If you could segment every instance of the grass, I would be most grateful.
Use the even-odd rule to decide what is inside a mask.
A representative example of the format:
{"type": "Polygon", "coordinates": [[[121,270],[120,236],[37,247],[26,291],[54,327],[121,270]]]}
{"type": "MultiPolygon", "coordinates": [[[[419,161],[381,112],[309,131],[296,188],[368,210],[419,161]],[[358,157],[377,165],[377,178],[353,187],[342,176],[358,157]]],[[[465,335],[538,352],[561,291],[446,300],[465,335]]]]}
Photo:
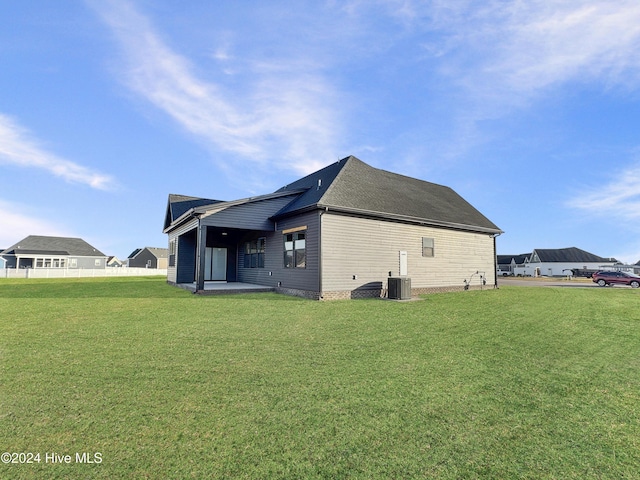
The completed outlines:
{"type": "Polygon", "coordinates": [[[0,280],[0,451],[41,453],[40,464],[0,464],[0,478],[324,478],[526,478],[535,479],[640,478],[640,292],[626,288],[604,289],[521,287],[432,295],[419,302],[401,303],[372,300],[316,302],[273,294],[200,297],[166,285],[162,279],[152,278],[0,280]],[[101,453],[100,464],[75,464],[75,452],[101,453]],[[71,454],[72,464],[45,463],[45,453],[71,454]]]}

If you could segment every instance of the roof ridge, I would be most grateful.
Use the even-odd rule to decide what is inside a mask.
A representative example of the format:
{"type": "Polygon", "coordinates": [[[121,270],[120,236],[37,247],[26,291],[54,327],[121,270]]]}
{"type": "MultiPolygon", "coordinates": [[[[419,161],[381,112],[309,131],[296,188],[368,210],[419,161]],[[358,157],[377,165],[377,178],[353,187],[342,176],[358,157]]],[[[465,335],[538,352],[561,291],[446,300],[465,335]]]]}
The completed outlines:
{"type": "MultiPolygon", "coordinates": [[[[333,178],[320,197],[317,203],[322,203],[322,200],[333,190],[339,179],[343,174],[347,165],[355,163],[354,160],[364,165],[368,166],[366,163],[360,160],[356,156],[350,155],[342,159],[338,160],[337,165],[344,161],[344,164],[333,178]]],[[[319,189],[321,186],[319,184],[319,189]]]]}

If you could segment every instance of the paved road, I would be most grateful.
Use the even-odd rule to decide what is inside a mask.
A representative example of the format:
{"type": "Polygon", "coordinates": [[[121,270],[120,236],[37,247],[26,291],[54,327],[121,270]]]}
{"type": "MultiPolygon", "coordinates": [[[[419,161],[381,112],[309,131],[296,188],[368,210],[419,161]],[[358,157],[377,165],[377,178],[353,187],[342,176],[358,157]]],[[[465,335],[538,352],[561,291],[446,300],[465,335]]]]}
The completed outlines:
{"type": "Polygon", "coordinates": [[[498,286],[538,286],[567,287],[590,288],[598,287],[598,285],[590,280],[586,279],[578,279],[568,280],[564,278],[538,277],[540,278],[524,277],[500,277],[498,280],[498,286]]]}

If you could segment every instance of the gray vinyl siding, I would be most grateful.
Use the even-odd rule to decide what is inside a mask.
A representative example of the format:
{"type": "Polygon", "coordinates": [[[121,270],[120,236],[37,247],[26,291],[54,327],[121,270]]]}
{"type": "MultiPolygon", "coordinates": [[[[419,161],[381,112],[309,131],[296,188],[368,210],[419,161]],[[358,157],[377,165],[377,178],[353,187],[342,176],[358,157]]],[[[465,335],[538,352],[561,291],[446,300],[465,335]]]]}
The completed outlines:
{"type": "Polygon", "coordinates": [[[267,232],[255,232],[251,235],[247,236],[246,241],[256,240],[261,237],[265,237],[265,249],[264,268],[244,268],[244,257],[245,253],[244,242],[238,245],[238,280],[242,282],[275,287],[281,276],[279,272],[282,268],[282,265],[278,263],[279,257],[279,244],[281,233],[271,231],[267,232]]]}
{"type": "Polygon", "coordinates": [[[255,238],[266,237],[265,258],[265,268],[244,268],[244,244],[238,246],[238,281],[276,287],[280,283],[280,287],[319,292],[319,258],[318,254],[319,238],[319,213],[315,211],[277,222],[276,231],[260,232],[255,232],[255,238]],[[307,226],[307,231],[305,244],[306,250],[306,268],[284,268],[284,245],[283,230],[304,226],[307,226]]]}
{"type": "Polygon", "coordinates": [[[175,271],[176,283],[190,283],[195,281],[195,273],[196,267],[195,263],[196,259],[196,232],[192,230],[192,231],[178,237],[177,241],[176,250],[177,255],[176,260],[176,266],[175,271]]]}
{"type": "Polygon", "coordinates": [[[73,256],[69,256],[67,265],[71,265],[70,264],[71,259],[76,259],[76,266],[67,268],[74,269],[99,269],[106,268],[107,257],[91,257],[73,256]],[[100,264],[96,266],[96,260],[99,260],[100,264]]]}
{"type": "Polygon", "coordinates": [[[238,205],[229,207],[219,212],[202,218],[201,224],[205,226],[213,226],[261,231],[273,231],[273,223],[269,218],[279,211],[291,201],[291,196],[277,198],[238,205]]]}
{"type": "Polygon", "coordinates": [[[136,255],[135,258],[130,258],[128,263],[130,267],[147,268],[147,262],[151,260],[150,268],[157,268],[158,259],[149,251],[146,249],[144,249],[136,255]]]}
{"type": "MultiPolygon", "coordinates": [[[[183,235],[192,230],[197,228],[198,224],[198,219],[194,219],[189,222],[170,232],[168,236],[169,242],[174,239],[176,240],[176,255],[175,266],[167,266],[167,280],[172,283],[180,283],[177,281],[178,255],[179,236],[183,235]]],[[[193,282],[192,278],[189,282],[193,282]]]]}
{"type": "MultiPolygon", "coordinates": [[[[406,251],[408,260],[408,275],[411,279],[412,288],[463,286],[465,279],[470,280],[473,273],[478,271],[486,275],[487,285],[493,285],[495,277],[493,239],[490,235],[353,217],[328,213],[322,214],[322,291],[349,291],[375,284],[386,288],[389,271],[393,277],[399,275],[399,251],[406,251]],[[422,237],[434,238],[434,257],[422,257],[422,237]]],[[[479,275],[473,276],[473,284],[479,284],[479,275]]]]}
{"type": "Polygon", "coordinates": [[[177,283],[177,249],[179,241],[176,235],[171,234],[169,237],[168,248],[170,248],[170,244],[172,240],[175,240],[175,254],[173,265],[168,265],[167,270],[167,281],[173,283],[177,283]]]}

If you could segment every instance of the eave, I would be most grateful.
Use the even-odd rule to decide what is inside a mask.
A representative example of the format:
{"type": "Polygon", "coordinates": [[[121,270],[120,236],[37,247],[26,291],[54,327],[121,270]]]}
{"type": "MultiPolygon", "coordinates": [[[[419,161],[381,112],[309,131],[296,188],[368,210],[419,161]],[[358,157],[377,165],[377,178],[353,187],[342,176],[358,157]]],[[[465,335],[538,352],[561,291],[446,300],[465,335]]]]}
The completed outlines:
{"type": "Polygon", "coordinates": [[[446,222],[430,219],[418,217],[359,209],[324,204],[320,203],[311,205],[289,213],[272,217],[275,220],[315,210],[321,210],[372,219],[376,219],[387,220],[417,225],[427,226],[494,235],[499,235],[505,232],[501,230],[487,227],[450,222],[446,222]]]}

